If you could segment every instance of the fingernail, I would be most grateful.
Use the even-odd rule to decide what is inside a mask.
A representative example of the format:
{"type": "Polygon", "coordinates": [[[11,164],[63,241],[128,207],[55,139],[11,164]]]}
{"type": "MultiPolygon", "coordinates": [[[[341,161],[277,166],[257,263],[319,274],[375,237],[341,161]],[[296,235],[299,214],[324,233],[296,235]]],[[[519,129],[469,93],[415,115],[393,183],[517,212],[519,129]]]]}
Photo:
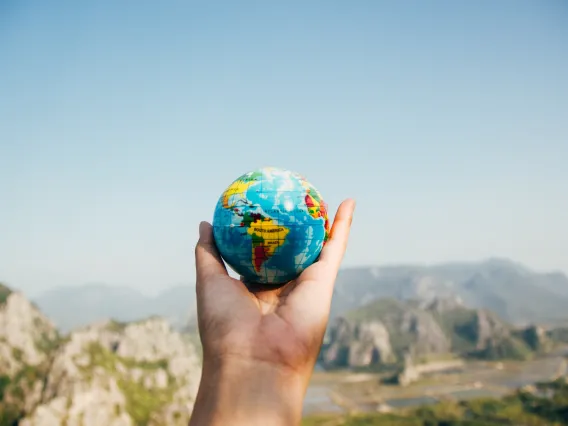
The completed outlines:
{"type": "Polygon", "coordinates": [[[351,207],[352,213],[355,209],[356,205],[356,200],[354,198],[350,198],[349,201],[351,205],[351,207]]]}

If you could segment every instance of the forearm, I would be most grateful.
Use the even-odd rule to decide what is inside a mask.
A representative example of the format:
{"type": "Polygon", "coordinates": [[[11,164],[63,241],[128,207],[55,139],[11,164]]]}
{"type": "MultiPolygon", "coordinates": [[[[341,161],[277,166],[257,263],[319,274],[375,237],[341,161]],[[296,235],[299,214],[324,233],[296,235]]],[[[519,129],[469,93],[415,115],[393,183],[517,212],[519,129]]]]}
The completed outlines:
{"type": "Polygon", "coordinates": [[[234,360],[229,362],[205,362],[203,369],[201,381],[192,416],[190,422],[190,426],[242,426],[296,426],[300,424],[303,398],[308,379],[299,374],[268,363],[234,360]]]}

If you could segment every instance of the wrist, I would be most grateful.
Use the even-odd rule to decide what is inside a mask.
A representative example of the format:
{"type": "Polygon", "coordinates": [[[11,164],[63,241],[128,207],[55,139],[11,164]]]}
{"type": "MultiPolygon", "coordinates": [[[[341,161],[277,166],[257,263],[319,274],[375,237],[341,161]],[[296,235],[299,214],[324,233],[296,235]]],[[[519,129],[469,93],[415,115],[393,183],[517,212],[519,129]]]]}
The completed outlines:
{"type": "Polygon", "coordinates": [[[259,425],[284,426],[298,425],[301,419],[302,403],[309,378],[304,374],[283,366],[264,361],[246,359],[235,357],[220,359],[210,359],[204,361],[200,385],[191,420],[190,426],[242,425],[253,426],[259,425]]]}

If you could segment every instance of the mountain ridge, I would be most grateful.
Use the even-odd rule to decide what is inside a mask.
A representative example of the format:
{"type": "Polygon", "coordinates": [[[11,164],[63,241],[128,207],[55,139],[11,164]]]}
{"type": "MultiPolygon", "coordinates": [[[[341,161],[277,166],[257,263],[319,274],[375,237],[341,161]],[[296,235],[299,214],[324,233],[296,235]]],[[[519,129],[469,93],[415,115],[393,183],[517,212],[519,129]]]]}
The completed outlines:
{"type": "Polygon", "coordinates": [[[50,320],[20,292],[11,291],[0,306],[0,426],[50,426],[56,424],[105,424],[111,426],[159,425],[168,424],[181,426],[188,423],[200,378],[201,366],[198,350],[188,337],[172,329],[164,318],[154,317],[126,323],[107,320],[81,327],[65,335],[60,334],[50,320]]]}
{"type": "Polygon", "coordinates": [[[115,286],[102,283],[91,283],[86,285],[58,287],[49,290],[31,299],[57,326],[60,331],[67,332],[93,322],[108,319],[113,319],[119,321],[134,321],[155,315],[167,318],[175,328],[182,328],[191,317],[195,309],[195,287],[191,285],[177,285],[166,288],[155,296],[148,296],[136,289],[126,286],[115,286]]]}
{"type": "Polygon", "coordinates": [[[556,343],[552,340],[553,335],[537,325],[517,327],[505,321],[492,311],[485,309],[472,309],[464,305],[461,300],[453,298],[439,298],[430,302],[412,301],[403,301],[383,298],[354,309],[334,319],[331,324],[319,357],[325,368],[388,366],[398,366],[403,362],[410,367],[418,360],[447,359],[451,358],[492,360],[507,359],[525,360],[537,354],[544,354],[551,350],[556,343]]]}
{"type": "Polygon", "coordinates": [[[338,275],[334,292],[331,315],[333,317],[374,300],[382,298],[393,298],[399,300],[421,299],[428,300],[443,296],[458,296],[469,306],[476,308],[487,308],[493,310],[506,320],[520,324],[527,324],[533,322],[556,324],[568,320],[568,313],[565,308],[568,304],[568,277],[561,272],[535,272],[520,263],[501,258],[490,258],[479,262],[453,262],[428,265],[392,265],[343,268],[338,275]]]}
{"type": "MultiPolygon", "coordinates": [[[[490,257],[474,262],[456,261],[427,264],[395,264],[349,267],[342,268],[337,277],[331,309],[331,318],[369,302],[382,298],[431,300],[436,297],[456,296],[473,308],[486,308],[496,312],[501,317],[516,324],[529,324],[534,322],[553,325],[568,323],[568,277],[561,271],[538,272],[510,259],[499,257],[490,257]]],[[[56,287],[31,299],[64,332],[99,320],[111,318],[121,321],[129,321],[154,315],[165,316],[177,330],[184,328],[188,322],[195,322],[195,286],[191,284],[168,286],[156,295],[148,296],[131,287],[91,284],[80,286],[56,287]]]]}

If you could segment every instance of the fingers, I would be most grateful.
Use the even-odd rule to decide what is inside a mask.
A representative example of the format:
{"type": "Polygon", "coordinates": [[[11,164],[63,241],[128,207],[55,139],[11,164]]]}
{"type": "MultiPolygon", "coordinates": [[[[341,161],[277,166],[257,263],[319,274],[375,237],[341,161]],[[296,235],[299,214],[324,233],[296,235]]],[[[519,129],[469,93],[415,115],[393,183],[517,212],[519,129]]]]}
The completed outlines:
{"type": "Polygon", "coordinates": [[[325,263],[328,267],[332,268],[336,273],[339,268],[347,246],[355,205],[355,201],[352,199],[347,199],[341,203],[336,214],[330,234],[330,238],[322,250],[319,260],[325,263]]]}
{"type": "Polygon", "coordinates": [[[196,246],[195,251],[196,271],[197,285],[216,275],[227,275],[227,271],[215,244],[213,236],[213,228],[208,222],[201,222],[199,228],[199,240],[196,246]]]}
{"type": "Polygon", "coordinates": [[[305,270],[297,280],[297,286],[290,292],[289,301],[296,316],[306,323],[316,323],[320,326],[325,326],[329,313],[335,280],[347,245],[355,204],[354,200],[348,199],[343,202],[338,209],[332,228],[330,238],[321,253],[319,260],[305,270]]]}

